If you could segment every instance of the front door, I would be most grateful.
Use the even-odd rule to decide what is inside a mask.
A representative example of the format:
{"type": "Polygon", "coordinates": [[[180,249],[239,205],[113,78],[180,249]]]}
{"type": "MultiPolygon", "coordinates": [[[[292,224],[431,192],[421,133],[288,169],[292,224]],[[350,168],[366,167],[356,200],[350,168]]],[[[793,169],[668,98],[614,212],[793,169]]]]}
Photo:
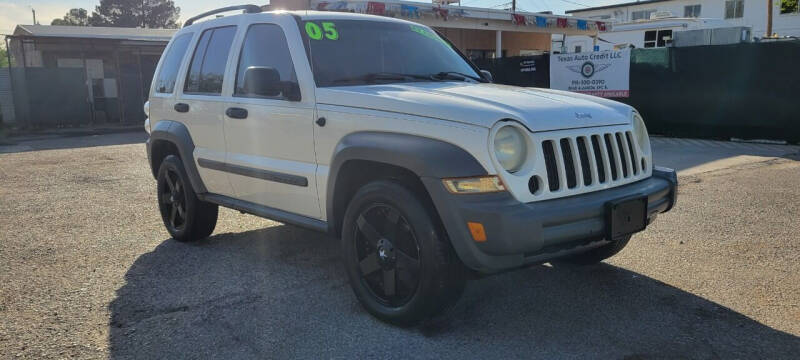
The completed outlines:
{"type": "Polygon", "coordinates": [[[277,24],[253,24],[248,29],[242,43],[241,53],[235,72],[235,82],[232,99],[226,107],[225,126],[228,177],[239,199],[317,219],[321,217],[315,180],[316,166],[313,138],[314,105],[310,97],[305,98],[300,93],[296,72],[283,30],[277,24]]]}

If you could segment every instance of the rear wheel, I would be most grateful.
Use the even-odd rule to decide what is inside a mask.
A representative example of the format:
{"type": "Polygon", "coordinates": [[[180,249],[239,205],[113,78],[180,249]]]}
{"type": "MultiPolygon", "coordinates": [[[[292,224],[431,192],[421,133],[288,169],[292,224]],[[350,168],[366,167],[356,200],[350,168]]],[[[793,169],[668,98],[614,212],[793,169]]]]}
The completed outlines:
{"type": "Polygon", "coordinates": [[[208,237],[214,230],[218,215],[218,205],[202,201],[197,196],[191,186],[180,158],[174,155],[168,155],[162,162],[158,172],[157,181],[158,199],[161,216],[167,230],[174,239],[184,242],[199,240],[208,237]]]}
{"type": "Polygon", "coordinates": [[[366,185],[360,189],[349,204],[344,218],[341,249],[349,280],[357,298],[370,313],[385,321],[400,325],[411,325],[436,315],[453,306],[461,295],[465,281],[464,270],[445,233],[436,220],[434,211],[413,192],[395,182],[377,181],[366,185]]]}
{"type": "Polygon", "coordinates": [[[581,265],[589,265],[598,263],[619,253],[628,243],[632,235],[629,235],[622,238],[580,254],[570,256],[562,259],[565,262],[581,265]]]}

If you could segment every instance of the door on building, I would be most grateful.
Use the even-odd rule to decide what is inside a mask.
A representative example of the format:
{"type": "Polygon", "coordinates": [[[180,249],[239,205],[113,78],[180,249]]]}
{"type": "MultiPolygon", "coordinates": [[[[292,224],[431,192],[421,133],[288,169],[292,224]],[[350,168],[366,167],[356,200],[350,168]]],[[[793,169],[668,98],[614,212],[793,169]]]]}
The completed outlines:
{"type": "Polygon", "coordinates": [[[251,24],[245,35],[235,73],[233,97],[226,107],[225,126],[226,143],[228,154],[227,163],[232,167],[229,178],[238,198],[265,206],[277,208],[314,218],[321,218],[315,179],[316,167],[313,138],[313,127],[314,105],[310,98],[301,101],[297,77],[284,32],[278,24],[251,24]]]}

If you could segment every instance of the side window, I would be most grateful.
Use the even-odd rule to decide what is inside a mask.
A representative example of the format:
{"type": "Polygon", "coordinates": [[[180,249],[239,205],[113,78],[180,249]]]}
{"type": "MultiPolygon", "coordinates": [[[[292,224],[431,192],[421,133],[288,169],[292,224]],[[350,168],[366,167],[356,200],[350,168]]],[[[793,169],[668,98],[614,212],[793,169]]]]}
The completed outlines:
{"type": "Polygon", "coordinates": [[[295,100],[299,100],[300,96],[295,70],[284,33],[279,26],[272,24],[255,24],[249,28],[244,40],[238,65],[234,96],[247,97],[256,97],[295,100]]]}
{"type": "Polygon", "coordinates": [[[164,58],[163,64],[156,81],[156,93],[171,93],[173,92],[180,66],[192,37],[193,33],[189,33],[178,36],[174,39],[164,58]]]}
{"type": "Polygon", "coordinates": [[[187,76],[184,92],[188,93],[217,95],[221,94],[224,74],[230,48],[236,32],[236,26],[227,26],[204,31],[195,49],[187,76]]]}

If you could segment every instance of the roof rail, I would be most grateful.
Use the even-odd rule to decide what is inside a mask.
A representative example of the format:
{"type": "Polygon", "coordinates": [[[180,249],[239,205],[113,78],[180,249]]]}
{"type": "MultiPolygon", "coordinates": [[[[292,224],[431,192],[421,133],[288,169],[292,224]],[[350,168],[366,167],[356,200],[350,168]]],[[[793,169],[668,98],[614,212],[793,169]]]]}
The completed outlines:
{"type": "Polygon", "coordinates": [[[231,6],[217,9],[205,12],[198,15],[190,18],[185,22],[183,27],[191,26],[196,20],[212,15],[225,12],[236,10],[244,10],[244,13],[258,13],[262,12],[261,7],[252,4],[250,5],[245,5],[231,6]]]}

